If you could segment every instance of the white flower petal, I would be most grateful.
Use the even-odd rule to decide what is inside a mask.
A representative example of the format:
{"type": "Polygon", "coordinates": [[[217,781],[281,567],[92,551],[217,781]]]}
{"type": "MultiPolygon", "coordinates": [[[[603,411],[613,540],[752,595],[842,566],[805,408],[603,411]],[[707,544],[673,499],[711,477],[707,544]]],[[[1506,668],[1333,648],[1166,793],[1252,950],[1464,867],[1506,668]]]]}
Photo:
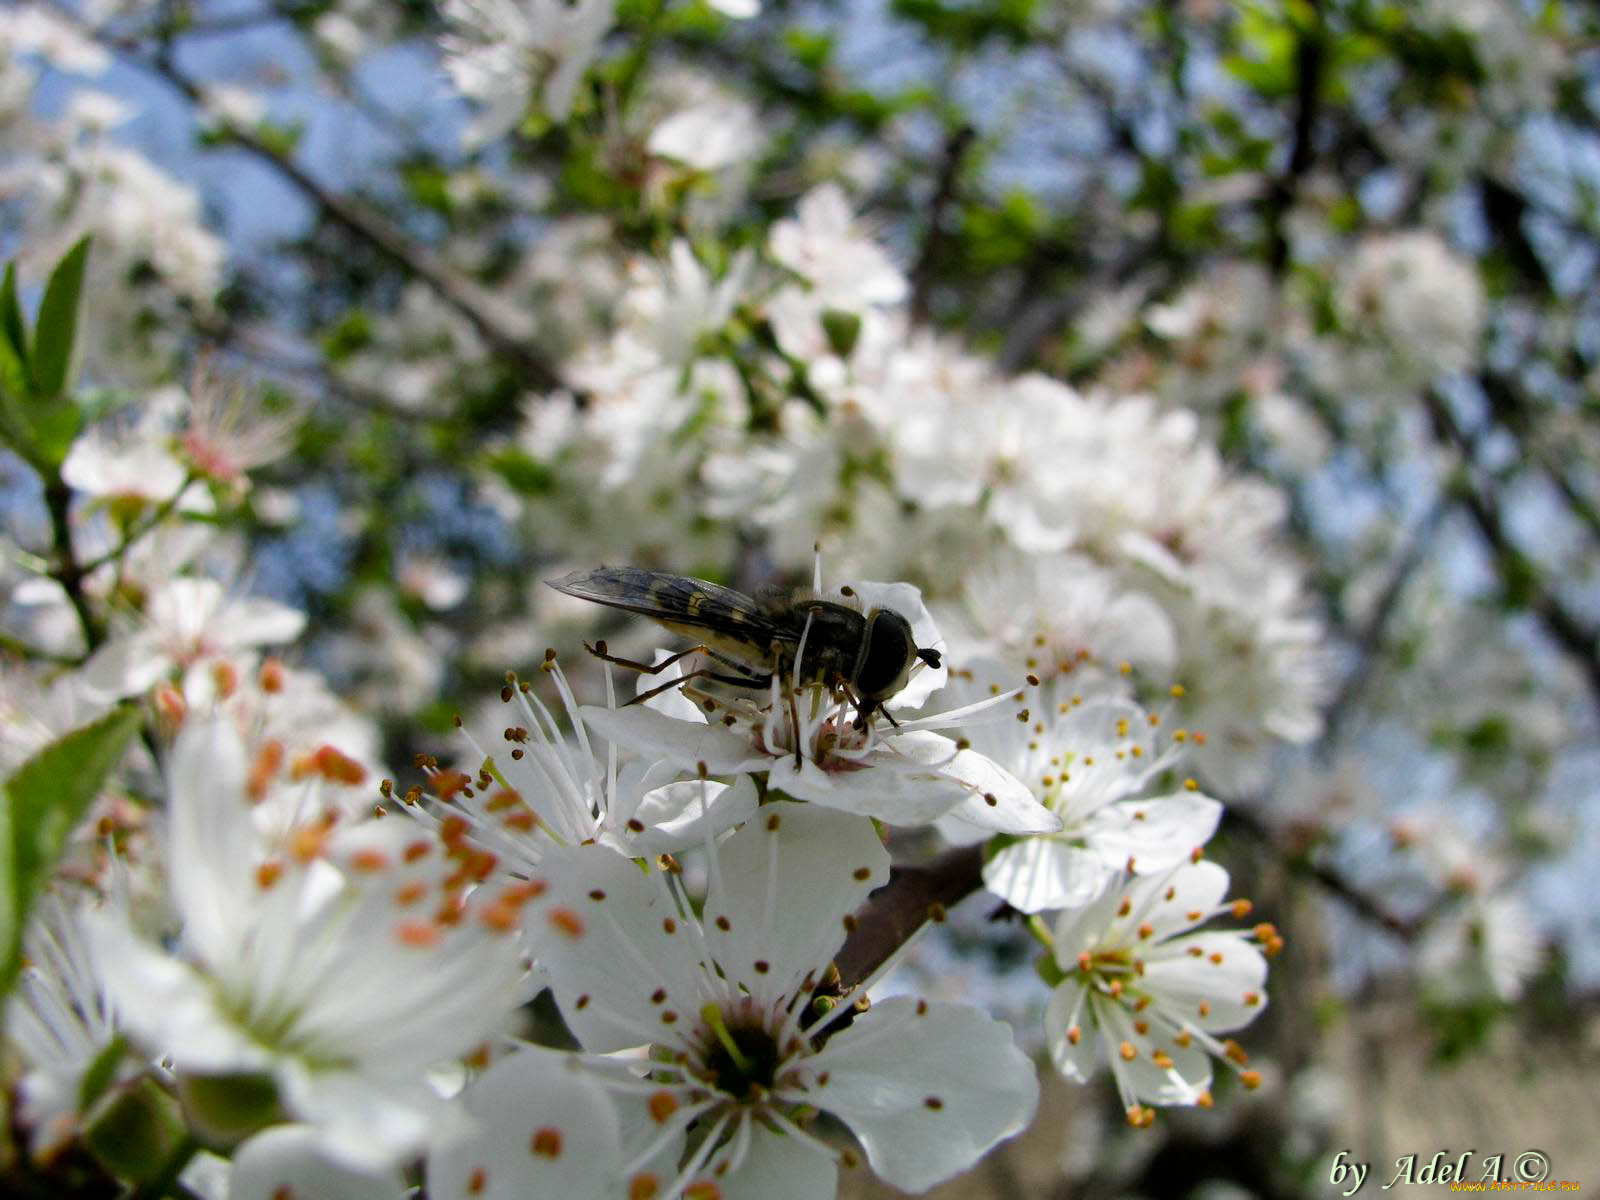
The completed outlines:
{"type": "Polygon", "coordinates": [[[235,727],[227,719],[189,722],[179,735],[167,765],[170,832],[169,877],[173,905],[183,921],[183,943],[203,961],[212,962],[234,955],[242,913],[248,908],[247,891],[255,889],[254,868],[262,857],[245,800],[248,769],[245,747],[235,727]]]}
{"type": "Polygon", "coordinates": [[[770,1130],[759,1122],[755,1121],[749,1147],[739,1169],[718,1182],[721,1200],[833,1200],[838,1190],[838,1167],[834,1161],[799,1139],[770,1130]]]}
{"type": "Polygon", "coordinates": [[[227,643],[232,646],[251,646],[286,643],[297,637],[306,625],[306,614],[276,601],[262,597],[245,597],[228,604],[218,615],[217,623],[225,633],[227,643]]]}
{"type": "Polygon", "coordinates": [[[1061,819],[1039,802],[1028,787],[992,759],[972,749],[959,750],[943,773],[966,783],[973,791],[951,811],[953,815],[973,826],[994,832],[1017,835],[1054,833],[1062,828],[1061,819]]]}
{"type": "Polygon", "coordinates": [[[646,856],[703,844],[708,835],[715,837],[734,827],[757,811],[757,793],[750,775],[740,775],[732,786],[696,780],[678,781],[646,792],[632,817],[645,826],[644,831],[626,838],[626,853],[632,856],[646,856]]]}
{"type": "Polygon", "coordinates": [[[875,1171],[889,1183],[906,1190],[922,1191],[966,1169],[997,1142],[1023,1130],[1032,1119],[1040,1091],[1032,1063],[1016,1047],[1009,1027],[970,1006],[927,1004],[902,996],[883,1001],[832,1038],[810,1064],[831,1074],[827,1086],[816,1089],[818,1103],[847,1123],[861,1142],[875,1171]]]}
{"type": "MultiPolygon", "coordinates": [[[[870,815],[894,825],[919,825],[942,816],[968,795],[964,785],[933,770],[918,769],[924,747],[907,744],[905,749],[919,751],[917,758],[896,759],[888,756],[875,756],[869,764],[855,769],[824,771],[807,757],[797,767],[792,756],[766,761],[769,786],[793,797],[856,815],[870,815]]],[[[944,759],[954,758],[954,744],[936,735],[929,735],[944,742],[944,759]]],[[[895,738],[897,750],[909,738],[923,736],[914,733],[895,738]]]]}
{"type": "Polygon", "coordinates": [[[460,1118],[421,1078],[386,1077],[370,1071],[309,1070],[298,1060],[282,1059],[275,1074],[286,1110],[315,1127],[316,1135],[328,1158],[349,1168],[368,1172],[385,1169],[418,1152],[432,1138],[448,1136],[460,1118]]]}
{"type": "Polygon", "coordinates": [[[1228,890],[1229,878],[1224,868],[1209,859],[1183,865],[1169,876],[1144,877],[1132,885],[1133,908],[1137,921],[1150,924],[1153,932],[1152,943],[1202,923],[1212,915],[1222,902],[1228,890]]]}
{"type": "Polygon", "coordinates": [[[1207,797],[1187,792],[1145,800],[1119,802],[1096,811],[1084,825],[1084,835],[1111,865],[1121,867],[1132,861],[1134,870],[1140,873],[1164,870],[1177,864],[1211,839],[1222,816],[1222,804],[1207,797]]]}
{"type": "Polygon", "coordinates": [[[585,1049],[607,1052],[670,1039],[693,1024],[703,1002],[692,937],[661,881],[649,878],[633,860],[602,846],[581,846],[551,851],[542,861],[539,873],[548,889],[528,906],[526,922],[539,961],[549,974],[563,1016],[585,1049]]]}
{"type": "Polygon", "coordinates": [[[595,1200],[612,1192],[622,1149],[618,1115],[603,1085],[573,1068],[570,1055],[527,1045],[492,1065],[466,1092],[465,1105],[479,1123],[470,1135],[447,1142],[429,1154],[426,1173],[428,1194],[436,1200],[520,1200],[549,1197],[564,1200],[595,1200]]]}
{"type": "Polygon", "coordinates": [[[1249,934],[1241,931],[1207,931],[1172,939],[1161,947],[1161,956],[1152,955],[1146,960],[1145,985],[1179,1002],[1194,1025],[1211,1032],[1232,1032],[1251,1022],[1266,1006],[1265,984],[1268,971],[1266,959],[1249,934]],[[1202,1002],[1206,1007],[1206,1016],[1199,1015],[1202,1002]]]}
{"type": "Polygon", "coordinates": [[[144,692],[172,670],[174,663],[161,647],[159,638],[148,630],[140,630],[112,638],[100,647],[83,666],[78,677],[87,693],[98,700],[109,701],[144,692]]]}
{"type": "Polygon", "coordinates": [[[328,1156],[315,1131],[304,1125],[274,1126],[250,1138],[233,1154],[233,1166],[228,1193],[229,1200],[280,1200],[284,1196],[315,1197],[319,1200],[402,1200],[408,1190],[396,1170],[363,1171],[328,1156]]]}
{"type": "Polygon", "coordinates": [[[217,1009],[217,990],[191,968],[136,937],[125,921],[100,912],[84,913],[83,926],[93,960],[116,1009],[120,1023],[142,1047],[154,1056],[170,1056],[178,1069],[212,1073],[250,1072],[270,1069],[272,1058],[217,1009]]]}
{"type": "Polygon", "coordinates": [[[1048,1048],[1053,1064],[1066,1077],[1080,1083],[1088,1083],[1101,1063],[1102,1044],[1095,1028],[1088,1018],[1088,1007],[1082,983],[1070,977],[1053,990],[1046,1009],[1045,1026],[1048,1048]],[[1070,1035],[1075,1028],[1078,1034],[1075,1039],[1070,1035]]]}
{"type": "Polygon", "coordinates": [[[1056,838],[1024,838],[1004,846],[985,863],[983,875],[986,888],[1023,913],[1036,913],[1047,910],[1077,907],[1095,899],[1116,876],[1099,854],[1056,838]]]}
{"type": "Polygon", "coordinates": [[[842,920],[888,879],[889,857],[870,821],[792,802],[776,802],[763,807],[719,849],[719,866],[705,904],[706,934],[716,960],[729,979],[762,996],[789,994],[797,982],[830,960],[845,936],[842,920]]]}
{"type": "Polygon", "coordinates": [[[617,709],[598,706],[583,706],[580,711],[586,726],[619,746],[638,753],[664,757],[677,764],[692,769],[703,761],[710,774],[724,774],[763,769],[767,764],[767,758],[753,754],[745,740],[725,727],[676,719],[644,706],[633,706],[617,709]]]}

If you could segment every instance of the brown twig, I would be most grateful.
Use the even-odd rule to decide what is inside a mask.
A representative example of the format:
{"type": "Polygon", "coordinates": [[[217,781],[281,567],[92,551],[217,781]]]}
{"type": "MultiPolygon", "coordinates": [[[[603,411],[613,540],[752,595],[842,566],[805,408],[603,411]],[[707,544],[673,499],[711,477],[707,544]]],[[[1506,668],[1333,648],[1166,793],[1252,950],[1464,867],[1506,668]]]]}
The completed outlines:
{"type": "Polygon", "coordinates": [[[1505,526],[1498,496],[1489,481],[1475,478],[1472,442],[1458,424],[1444,397],[1429,388],[1423,396],[1438,441],[1458,454],[1462,467],[1456,489],[1458,498],[1495,556],[1496,564],[1508,592],[1526,597],[1525,607],[1537,616],[1547,633],[1581,669],[1597,705],[1600,709],[1600,632],[1586,626],[1545,583],[1537,566],[1516,544],[1505,526]]]}
{"type": "Polygon", "coordinates": [[[954,196],[961,163],[977,132],[970,124],[963,124],[948,133],[944,143],[936,188],[929,205],[927,223],[918,256],[911,272],[911,287],[910,312],[913,323],[925,324],[929,315],[929,300],[938,258],[947,239],[943,226],[945,214],[954,196]]]}
{"type": "Polygon", "coordinates": [[[892,868],[889,882],[873,894],[854,916],[854,924],[836,960],[844,989],[865,980],[930,919],[982,887],[982,847],[954,849],[926,866],[892,868]]]}

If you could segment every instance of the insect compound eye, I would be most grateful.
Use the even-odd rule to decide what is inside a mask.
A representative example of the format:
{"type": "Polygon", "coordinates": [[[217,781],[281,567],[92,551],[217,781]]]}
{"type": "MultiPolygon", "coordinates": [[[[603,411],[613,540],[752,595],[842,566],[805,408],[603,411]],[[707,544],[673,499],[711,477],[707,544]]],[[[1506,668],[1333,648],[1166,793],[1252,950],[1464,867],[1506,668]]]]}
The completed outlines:
{"type": "Polygon", "coordinates": [[[898,613],[887,609],[879,609],[869,615],[866,631],[866,637],[853,682],[863,698],[876,701],[887,699],[905,686],[916,651],[915,642],[909,622],[898,613]]]}

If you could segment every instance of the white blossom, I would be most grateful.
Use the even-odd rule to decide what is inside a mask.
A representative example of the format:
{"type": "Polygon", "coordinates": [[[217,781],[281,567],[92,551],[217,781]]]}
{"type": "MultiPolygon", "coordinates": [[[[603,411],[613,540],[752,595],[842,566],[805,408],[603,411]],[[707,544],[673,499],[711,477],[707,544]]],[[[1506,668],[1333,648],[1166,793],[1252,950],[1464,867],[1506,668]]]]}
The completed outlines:
{"type": "Polygon", "coordinates": [[[1037,1080],[1006,1026],[970,1008],[896,997],[856,1014],[851,993],[818,1020],[810,999],[844,937],[842,921],[887,875],[888,859],[868,821],[813,806],[777,801],[764,807],[714,853],[710,888],[701,917],[667,880],[602,847],[579,847],[547,856],[539,877],[549,886],[526,910],[563,1014],[585,1048],[606,1053],[650,1044],[647,1057],[585,1060],[621,1091],[647,1095],[651,1121],[623,1172],[631,1185],[662,1148],[675,1148],[692,1122],[699,1138],[671,1180],[653,1178],[664,1200],[703,1179],[714,1179],[722,1196],[832,1197],[838,1153],[804,1129],[796,1108],[818,1108],[842,1120],[860,1140],[876,1172],[898,1187],[919,1191],[951,1176],[1027,1123],[1037,1099],[1037,1080]]]}
{"type": "Polygon", "coordinates": [[[84,665],[81,678],[89,690],[110,699],[141,693],[174,670],[190,670],[202,662],[235,650],[293,640],[304,626],[305,615],[278,602],[259,597],[229,597],[222,584],[210,579],[177,576],[150,597],[142,622],[135,628],[111,637],[84,665]]]}
{"type": "Polygon", "coordinates": [[[18,1085],[18,1119],[29,1132],[29,1150],[36,1160],[44,1161],[64,1147],[76,1134],[85,1072],[110,1045],[117,1031],[116,1010],[92,965],[75,903],[60,894],[47,894],[36,906],[22,941],[26,959],[5,1009],[5,1033],[21,1055],[24,1069],[18,1085]]]}
{"type": "Polygon", "coordinates": [[[579,83],[615,20],[615,0],[582,0],[572,5],[563,0],[446,0],[443,11],[452,31],[441,37],[445,68],[459,92],[487,106],[464,136],[470,146],[482,145],[513,129],[521,121],[536,86],[543,111],[556,122],[568,119],[579,83]]]}
{"type": "MultiPolygon", "coordinates": [[[[1144,1105],[1209,1105],[1213,1057],[1241,1069],[1247,1057],[1237,1043],[1215,1037],[1248,1025],[1265,1007],[1266,960],[1252,938],[1272,942],[1276,935],[1266,926],[1253,931],[1204,931],[1197,928],[1216,914],[1248,912],[1248,902],[1223,903],[1229,882],[1225,869],[1203,860],[1156,875],[1131,878],[1087,906],[1062,912],[1054,930],[1053,959],[1063,977],[1052,993],[1044,1018],[1051,1059],[1066,1076],[1085,1083],[1103,1060],[1108,1063],[1130,1123],[1147,1124],[1153,1115],[1144,1105]]],[[[1240,1072],[1247,1087],[1259,1082],[1253,1071],[1240,1072]]]]}
{"type": "MultiPolygon", "coordinates": [[[[1010,722],[976,727],[968,734],[974,744],[1027,784],[1061,823],[1060,831],[1005,841],[985,860],[984,886],[1024,913],[1084,905],[1098,896],[1126,871],[1143,875],[1172,869],[1211,838],[1221,817],[1222,805],[1172,777],[1186,744],[1170,738],[1163,747],[1159,725],[1137,703],[1106,697],[1050,703],[1046,693],[1036,695],[1037,719],[1025,726],[1010,722]]],[[[970,832],[959,811],[940,825],[947,832],[970,832]]]]}
{"type": "Polygon", "coordinates": [[[493,1035],[522,996],[522,963],[512,936],[525,895],[506,888],[463,893],[456,865],[442,844],[412,823],[392,818],[343,827],[318,820],[303,827],[283,852],[266,853],[252,832],[249,765],[242,744],[228,722],[207,720],[185,726],[169,763],[169,887],[182,931],[174,954],[136,933],[125,914],[95,913],[86,918],[94,963],[130,1036],[154,1056],[167,1058],[180,1077],[267,1076],[285,1112],[316,1129],[319,1144],[338,1160],[365,1168],[382,1167],[421,1147],[446,1115],[441,1099],[422,1081],[425,1068],[464,1053],[493,1035]]]}

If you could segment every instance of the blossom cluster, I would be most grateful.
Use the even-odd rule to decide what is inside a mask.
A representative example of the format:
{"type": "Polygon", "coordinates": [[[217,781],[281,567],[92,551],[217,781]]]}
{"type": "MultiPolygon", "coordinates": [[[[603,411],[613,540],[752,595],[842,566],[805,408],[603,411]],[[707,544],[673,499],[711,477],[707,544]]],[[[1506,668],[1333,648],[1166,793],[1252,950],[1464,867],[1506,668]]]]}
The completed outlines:
{"type": "MultiPolygon", "coordinates": [[[[1220,829],[1243,829],[1319,886],[1384,807],[1361,755],[1311,756],[1366,687],[1365,716],[1449,747],[1474,788],[1527,800],[1563,752],[1577,710],[1498,609],[1429,543],[1479,472],[1512,490],[1511,436],[1536,441],[1546,482],[1588,522],[1582,387],[1534,378],[1540,405],[1479,391],[1517,354],[1592,362],[1581,288],[1561,285],[1571,337],[1507,281],[1571,236],[1555,180],[1523,219],[1500,192],[1538,133],[1499,145],[1501,123],[1555,91],[1558,4],[1536,32],[1508,0],[1415,6],[1408,53],[1483,42],[1483,100],[1417,115],[1374,47],[1335,49],[1354,13],[1316,14],[1316,30],[1191,3],[1162,27],[1218,22],[1184,88],[1276,67],[1216,47],[1301,51],[1331,73],[1371,71],[1373,130],[1308,140],[1270,181],[1249,150],[1181,186],[1142,269],[1033,305],[1031,268],[1010,281],[1015,328],[929,315],[944,250],[980,251],[988,168],[961,156],[1004,132],[952,130],[920,253],[908,252],[902,180],[926,131],[845,85],[831,38],[786,22],[781,58],[714,72],[781,25],[754,0],[622,5],[613,0],[344,0],[261,17],[304,39],[335,92],[400,145],[401,181],[348,200],[316,180],[326,151],[252,87],[201,82],[188,47],[256,21],[138,0],[28,1],[0,11],[0,200],[21,242],[0,294],[0,405],[9,527],[0,537],[0,824],[20,830],[0,865],[21,904],[0,912],[1,1060],[29,1170],[97,1168],[141,1196],[526,1197],[827,1200],[857,1164],[911,1193],[948,1181],[1033,1121],[1045,1065],[1078,1084],[1108,1074],[1129,1127],[1275,1082],[1235,1039],[1266,1009],[1268,961],[1284,942],[1206,852],[1220,829]],[[118,59],[192,106],[196,135],[290,181],[319,215],[288,271],[230,257],[198,189],[129,146],[135,112],[118,59]],[[1039,978],[998,1002],[913,986],[949,913],[905,882],[933,874],[982,899],[988,929],[1028,938],[1039,978]],[[423,31],[433,82],[470,108],[443,139],[383,109],[359,67],[423,31]],[[173,386],[198,341],[317,383],[328,405],[259,404],[203,367],[173,386]],[[1339,201],[1298,160],[1319,141],[1394,164],[1339,201]],[[605,562],[679,589],[601,611],[569,583],[605,562]],[[1188,243],[1211,221],[1249,232],[1201,262],[1188,243]],[[1372,663],[1337,675],[1324,616],[1372,663]],[[870,688],[866,664],[903,626],[911,645],[870,688]],[[1339,551],[1315,579],[1285,533],[1339,551]],[[1499,240],[1506,280],[1482,272],[1465,247],[1499,240]],[[1454,181],[1449,220],[1421,199],[1425,179],[1454,181]],[[1379,482],[1347,505],[1346,472],[1365,457],[1379,482]],[[1019,350],[1040,311],[1055,331],[1047,354],[1019,350]],[[1482,407],[1484,436],[1450,426],[1482,407]]],[[[1510,1006],[1544,958],[1507,851],[1466,832],[1466,808],[1417,806],[1385,826],[1433,902],[1413,919],[1345,887],[1345,898],[1409,938],[1423,998],[1442,1007],[1510,1006]]],[[[1581,538],[1525,555],[1480,495],[1474,499],[1506,596],[1581,644],[1585,611],[1540,579],[1593,574],[1581,538]]],[[[1061,36],[1063,78],[1109,70],[1045,9],[991,18],[1007,37],[1061,36]]],[[[1152,211],[1113,181],[1110,225],[1144,242],[1152,211]]],[[[1255,140],[1262,114],[1217,103],[1235,125],[1180,144],[1255,140]]],[[[1068,7],[1085,28],[1139,19],[1116,1],[1068,7]]],[[[1306,124],[1320,128],[1353,85],[1330,75],[1306,124]]],[[[1129,143],[1162,141],[1167,118],[1130,124],[1129,143]]],[[[1560,841],[1529,816],[1515,837],[1560,841]]],[[[1040,233],[1042,279],[1060,250],[1040,233]]]]}
{"type": "Polygon", "coordinates": [[[69,876],[66,867],[28,932],[29,960],[7,1022],[27,1067],[18,1093],[36,1157],[46,1162],[152,1077],[174,1092],[198,1137],[231,1155],[188,1162],[188,1186],[227,1176],[234,1196],[310,1184],[324,1195],[401,1195],[403,1165],[421,1159],[431,1195],[723,1196],[833,1196],[839,1168],[862,1160],[896,1186],[918,1192],[955,1174],[1031,1121],[1040,1086],[1009,1025],[974,1007],[878,991],[899,953],[848,979],[836,964],[882,903],[891,861],[882,830],[934,825],[956,846],[990,842],[983,884],[1039,926],[1054,988],[1044,1038],[1063,1073],[1087,1080],[1103,1046],[1134,1125],[1149,1123],[1154,1104],[1210,1104],[1211,1059],[1242,1064],[1243,1050],[1218,1038],[1261,1011],[1271,929],[1215,934],[1195,928],[1224,911],[1225,872],[1198,857],[1221,808],[1172,774],[1189,740],[1114,691],[1071,697],[1032,678],[1003,689],[945,661],[946,644],[916,587],[858,581],[800,603],[900,616],[916,642],[899,690],[864,709],[843,678],[809,670],[805,638],[763,684],[729,688],[671,661],[638,684],[640,703],[581,704],[552,650],[533,682],[509,677],[500,697],[516,714],[491,744],[464,726],[466,770],[425,760],[426,782],[400,794],[349,752],[362,738],[280,662],[255,650],[299,632],[294,610],[227,594],[215,580],[179,574],[149,596],[143,621],[113,634],[64,685],[95,706],[129,694],[148,697],[172,741],[159,762],[165,800],[132,836],[108,810],[69,876]],[[548,988],[579,1052],[560,1052],[517,1037],[517,1011],[548,988]],[[841,1121],[855,1146],[814,1121],[819,1112],[841,1121]]]}
{"type": "Polygon", "coordinates": [[[624,560],[649,561],[656,546],[681,546],[689,562],[724,560],[732,521],[759,533],[777,566],[804,564],[819,536],[843,569],[919,580],[961,651],[997,655],[1046,673],[1106,676],[1132,665],[1157,688],[1176,678],[1186,685],[1194,721],[1214,735],[1197,753],[1197,770],[1226,795],[1247,796],[1265,785],[1274,744],[1307,742],[1318,733],[1327,667],[1297,568],[1277,544],[1285,503],[1278,490],[1228,471],[1191,411],[1163,408],[1151,395],[1076,390],[1043,375],[1004,378],[983,358],[912,325],[907,280],[834,183],[802,196],[792,217],[773,223],[761,258],[742,251],[717,274],[680,240],[661,264],[637,258],[625,268],[612,335],[574,355],[564,374],[582,396],[533,399],[513,449],[547,469],[539,495],[504,494],[505,509],[540,529],[553,549],[574,561],[597,544],[624,560]],[[965,565],[956,578],[940,566],[954,558],[965,565]]]}

